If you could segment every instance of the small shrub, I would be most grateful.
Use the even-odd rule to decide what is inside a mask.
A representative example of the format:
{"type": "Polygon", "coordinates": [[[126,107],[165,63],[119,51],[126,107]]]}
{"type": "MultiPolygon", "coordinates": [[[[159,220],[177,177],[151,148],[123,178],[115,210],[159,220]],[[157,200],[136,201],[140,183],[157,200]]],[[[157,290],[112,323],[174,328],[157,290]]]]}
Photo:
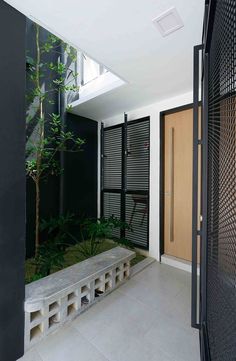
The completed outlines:
{"type": "Polygon", "coordinates": [[[48,220],[43,220],[40,226],[40,230],[45,233],[45,237],[48,239],[39,246],[38,253],[35,259],[35,275],[39,274],[44,277],[50,274],[53,268],[57,270],[63,268],[64,262],[65,262],[64,257],[66,248],[69,244],[65,240],[69,237],[75,240],[73,235],[69,231],[70,226],[76,223],[74,215],[69,213],[64,216],[62,215],[58,217],[52,217],[48,220]]]}
{"type": "Polygon", "coordinates": [[[43,276],[43,277],[48,276],[51,272],[52,269],[58,269],[58,270],[62,268],[64,263],[64,257],[65,251],[63,245],[59,239],[53,239],[55,240],[50,240],[39,246],[38,254],[36,258],[35,257],[36,269],[35,275],[39,274],[43,276]]]}
{"type": "Polygon", "coordinates": [[[129,241],[124,238],[118,239],[113,238],[112,234],[115,229],[132,229],[127,223],[123,222],[118,219],[114,217],[111,217],[107,219],[103,218],[96,220],[87,219],[82,225],[81,229],[82,231],[82,237],[84,241],[87,237],[89,239],[83,242],[80,247],[80,252],[83,256],[87,257],[91,257],[99,253],[102,242],[107,239],[114,239],[114,241],[127,247],[132,247],[132,245],[129,241]]]}
{"type": "Polygon", "coordinates": [[[28,283],[36,281],[44,277],[42,274],[34,274],[31,278],[28,283]]]}
{"type": "MultiPolygon", "coordinates": [[[[45,233],[45,238],[57,239],[55,238],[60,239],[61,243],[66,241],[65,240],[69,238],[70,239],[74,242],[77,242],[77,238],[70,232],[70,227],[78,224],[79,222],[75,219],[75,215],[73,214],[68,213],[65,215],[61,215],[56,217],[52,217],[48,220],[42,220],[42,221],[40,225],[40,230],[45,233]]],[[[65,246],[67,245],[66,243],[65,246]]]]}

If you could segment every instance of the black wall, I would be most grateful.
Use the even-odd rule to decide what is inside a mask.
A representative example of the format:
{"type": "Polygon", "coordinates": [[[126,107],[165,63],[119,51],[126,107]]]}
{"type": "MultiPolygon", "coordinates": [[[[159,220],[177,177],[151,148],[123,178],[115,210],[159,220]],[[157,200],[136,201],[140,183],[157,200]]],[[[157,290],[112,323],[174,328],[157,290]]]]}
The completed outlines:
{"type": "MultiPolygon", "coordinates": [[[[25,40],[26,20],[24,16],[16,11],[4,2],[0,0],[0,39],[2,52],[0,58],[0,72],[1,76],[0,89],[0,162],[1,166],[0,185],[0,287],[1,291],[0,298],[0,361],[16,361],[24,352],[24,270],[25,248],[26,210],[25,144],[25,40]]],[[[82,152],[75,154],[66,154],[65,161],[65,175],[64,198],[66,211],[90,217],[96,217],[97,213],[97,122],[87,119],[68,114],[66,121],[70,129],[73,129],[76,134],[87,140],[82,152]]],[[[59,190],[60,178],[56,182],[52,181],[45,185],[42,191],[45,195],[45,204],[42,209],[42,217],[46,217],[55,212],[59,213],[59,190]]],[[[28,248],[33,231],[34,207],[34,190],[31,183],[27,182],[27,207],[28,229],[28,248]]]]}
{"type": "Polygon", "coordinates": [[[65,153],[65,170],[64,175],[65,179],[64,194],[64,207],[66,212],[70,212],[82,217],[97,218],[97,145],[97,137],[98,131],[97,122],[90,119],[67,113],[66,122],[68,129],[73,131],[86,141],[85,145],[82,148],[82,152],[72,153],[65,153]]]}
{"type": "Polygon", "coordinates": [[[24,268],[25,246],[25,106],[24,102],[25,96],[25,17],[13,9],[4,2],[0,0],[0,41],[1,45],[0,68],[0,161],[1,168],[0,173],[0,291],[0,361],[15,361],[23,354],[24,336],[24,268]]]}
{"type": "MultiPolygon", "coordinates": [[[[63,214],[70,213],[81,219],[86,218],[97,218],[97,145],[98,129],[96,121],[75,115],[67,113],[65,117],[65,123],[68,130],[73,131],[75,135],[85,140],[86,143],[82,147],[80,152],[73,153],[67,152],[64,153],[64,171],[62,175],[64,179],[63,186],[63,190],[60,194],[60,177],[53,177],[46,182],[41,183],[41,218],[47,219],[53,216],[59,215],[59,196],[62,195],[63,210],[63,214]]],[[[34,255],[34,229],[35,211],[34,207],[35,195],[35,190],[34,185],[31,179],[27,179],[27,244],[26,249],[28,258],[34,255]]],[[[77,237],[81,235],[74,230],[77,237]]]]}

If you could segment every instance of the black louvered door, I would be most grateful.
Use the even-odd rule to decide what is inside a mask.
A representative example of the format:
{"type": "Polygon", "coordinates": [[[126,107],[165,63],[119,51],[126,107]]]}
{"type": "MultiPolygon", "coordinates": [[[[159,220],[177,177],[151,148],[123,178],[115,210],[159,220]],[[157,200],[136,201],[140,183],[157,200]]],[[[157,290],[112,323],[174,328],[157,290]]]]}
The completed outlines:
{"type": "Polygon", "coordinates": [[[102,143],[101,150],[102,155],[101,162],[101,181],[102,185],[101,198],[101,214],[106,218],[113,216],[122,220],[129,224],[131,229],[125,232],[121,230],[121,234],[116,230],[113,235],[115,237],[124,237],[130,241],[135,245],[148,250],[149,228],[149,166],[150,152],[149,148],[150,138],[150,122],[148,117],[133,121],[127,123],[127,118],[125,115],[125,123],[102,129],[101,142],[102,143]]]}
{"type": "Polygon", "coordinates": [[[149,234],[148,236],[149,210],[149,134],[149,118],[137,121],[129,122],[127,126],[127,150],[126,175],[127,179],[126,188],[126,221],[132,228],[132,230],[126,232],[126,238],[131,241],[139,247],[148,248],[148,242],[149,234]]]}
{"type": "MultiPolygon", "coordinates": [[[[102,163],[101,172],[101,185],[102,189],[101,196],[101,215],[107,219],[112,216],[118,219],[121,219],[121,209],[122,187],[122,160],[123,156],[122,143],[123,125],[117,125],[119,126],[110,127],[103,130],[102,127],[101,144],[101,165],[102,163]]],[[[113,236],[119,238],[120,234],[119,230],[115,229],[113,236]]]]}

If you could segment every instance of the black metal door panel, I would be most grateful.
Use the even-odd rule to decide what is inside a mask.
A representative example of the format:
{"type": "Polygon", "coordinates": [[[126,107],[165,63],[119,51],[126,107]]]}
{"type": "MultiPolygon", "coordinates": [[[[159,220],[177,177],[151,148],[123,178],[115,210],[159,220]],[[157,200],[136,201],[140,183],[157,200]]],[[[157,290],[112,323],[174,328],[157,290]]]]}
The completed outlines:
{"type": "Polygon", "coordinates": [[[236,355],[236,0],[217,0],[206,3],[206,10],[204,26],[204,52],[203,57],[204,61],[203,80],[205,90],[204,97],[205,128],[204,132],[207,146],[206,152],[207,156],[205,174],[207,182],[207,190],[204,195],[205,215],[205,229],[202,229],[202,234],[205,241],[206,261],[203,269],[204,283],[201,287],[202,296],[204,301],[201,305],[201,332],[202,360],[223,361],[236,361],[236,355]]]}
{"type": "Polygon", "coordinates": [[[212,360],[221,361],[231,361],[236,360],[236,100],[235,96],[236,82],[236,1],[225,1],[216,2],[211,42],[209,48],[209,84],[208,101],[209,105],[208,122],[208,195],[208,256],[207,279],[207,321],[210,351],[212,360]]]}

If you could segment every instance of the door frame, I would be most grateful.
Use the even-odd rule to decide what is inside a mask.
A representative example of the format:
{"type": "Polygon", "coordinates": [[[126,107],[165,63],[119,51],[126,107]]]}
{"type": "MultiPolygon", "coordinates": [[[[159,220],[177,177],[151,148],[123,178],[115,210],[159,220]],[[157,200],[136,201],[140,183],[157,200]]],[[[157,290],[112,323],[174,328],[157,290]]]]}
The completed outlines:
{"type": "MultiPolygon", "coordinates": [[[[160,201],[159,206],[159,225],[160,223],[159,236],[160,241],[159,244],[160,245],[159,252],[160,256],[159,260],[161,263],[161,257],[164,253],[164,220],[165,222],[164,215],[164,175],[165,153],[164,144],[165,134],[165,116],[171,114],[177,113],[183,111],[191,109],[193,109],[193,103],[188,103],[188,104],[169,109],[164,111],[160,112],[160,165],[159,172],[160,170],[159,187],[159,197],[160,201]]],[[[198,105],[201,105],[200,101],[198,105]]]]}

